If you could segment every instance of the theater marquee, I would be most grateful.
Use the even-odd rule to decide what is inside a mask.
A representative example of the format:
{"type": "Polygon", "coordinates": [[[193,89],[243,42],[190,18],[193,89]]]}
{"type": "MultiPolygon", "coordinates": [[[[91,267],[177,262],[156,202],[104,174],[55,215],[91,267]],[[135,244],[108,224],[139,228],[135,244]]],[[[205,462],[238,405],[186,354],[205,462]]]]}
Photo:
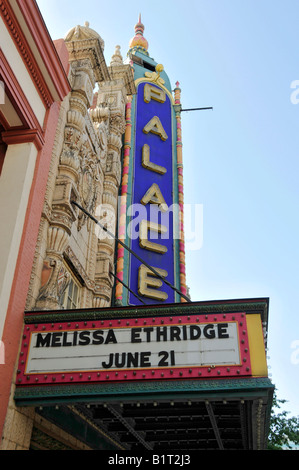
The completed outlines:
{"type": "Polygon", "coordinates": [[[18,372],[17,384],[24,385],[120,381],[192,378],[250,376],[251,372],[246,315],[242,313],[231,314],[166,316],[72,322],[30,324],[25,326],[18,372]]]}

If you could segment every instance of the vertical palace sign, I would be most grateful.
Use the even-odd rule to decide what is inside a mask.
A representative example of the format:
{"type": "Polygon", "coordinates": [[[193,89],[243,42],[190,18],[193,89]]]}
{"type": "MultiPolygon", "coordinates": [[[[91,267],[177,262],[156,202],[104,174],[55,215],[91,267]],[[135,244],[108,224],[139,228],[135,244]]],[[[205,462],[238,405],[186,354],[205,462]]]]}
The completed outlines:
{"type": "MultiPolygon", "coordinates": [[[[173,136],[175,132],[173,125],[173,110],[171,98],[167,92],[155,83],[147,82],[141,82],[138,86],[136,102],[135,137],[135,150],[133,174],[133,183],[131,215],[136,217],[136,223],[131,225],[130,237],[132,250],[136,253],[161,276],[173,285],[176,285],[176,269],[175,240],[176,236],[174,232],[178,224],[175,183],[174,148],[173,136]]],[[[129,283],[131,290],[146,300],[147,304],[166,302],[175,302],[175,293],[147,267],[135,258],[131,256],[130,260],[129,283]]],[[[130,293],[129,304],[134,305],[140,302],[130,293]]]]}

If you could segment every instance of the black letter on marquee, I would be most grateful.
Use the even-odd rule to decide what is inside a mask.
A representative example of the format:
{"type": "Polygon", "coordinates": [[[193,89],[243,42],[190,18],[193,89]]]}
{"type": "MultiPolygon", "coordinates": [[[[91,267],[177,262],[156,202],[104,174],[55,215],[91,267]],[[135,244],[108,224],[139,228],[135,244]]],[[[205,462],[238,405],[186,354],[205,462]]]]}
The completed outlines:
{"type": "Polygon", "coordinates": [[[112,343],[116,344],[117,342],[115,335],[113,330],[109,330],[107,336],[105,343],[106,344],[112,343]]]}
{"type": "Polygon", "coordinates": [[[220,339],[225,338],[229,338],[229,335],[226,330],[228,328],[228,324],[226,323],[221,323],[223,324],[218,324],[218,336],[220,339]]]}
{"type": "Polygon", "coordinates": [[[93,339],[92,344],[95,345],[103,344],[103,330],[98,330],[93,333],[93,339]]]}
{"type": "Polygon", "coordinates": [[[170,329],[170,341],[178,340],[179,341],[181,340],[180,335],[181,331],[180,327],[175,326],[171,326],[170,329]]]}
{"type": "Polygon", "coordinates": [[[134,367],[138,367],[138,352],[134,354],[129,352],[127,356],[127,366],[128,368],[133,366],[134,367]]]}
{"type": "Polygon", "coordinates": [[[112,367],[114,354],[112,352],[109,356],[109,360],[108,364],[104,362],[102,362],[102,367],[107,369],[112,367]]]}
{"type": "Polygon", "coordinates": [[[82,346],[89,345],[90,343],[90,332],[88,331],[81,331],[79,334],[79,345],[82,346]]]}
{"type": "Polygon", "coordinates": [[[56,332],[58,333],[53,333],[52,336],[52,340],[51,347],[60,347],[61,345],[61,340],[62,332],[56,332]]]}
{"type": "Polygon", "coordinates": [[[140,337],[139,336],[140,332],[142,331],[141,328],[133,328],[131,331],[131,342],[134,343],[140,343],[142,341],[140,337]]]}
{"type": "Polygon", "coordinates": [[[45,347],[50,347],[51,333],[47,333],[45,337],[40,333],[38,333],[36,342],[36,346],[37,348],[47,346],[45,347]]]}
{"type": "Polygon", "coordinates": [[[204,336],[209,339],[214,339],[215,337],[214,325],[213,324],[209,324],[204,327],[204,336]],[[211,332],[207,331],[209,330],[213,330],[211,332]]]}
{"type": "Polygon", "coordinates": [[[163,327],[157,327],[157,343],[158,341],[159,343],[162,336],[162,341],[167,341],[167,327],[165,326],[163,327]]]}
{"type": "Polygon", "coordinates": [[[193,325],[191,325],[190,328],[190,339],[193,340],[200,338],[201,334],[201,330],[199,326],[193,325]]]}
{"type": "Polygon", "coordinates": [[[147,342],[151,342],[151,334],[153,331],[153,327],[147,327],[146,329],[145,327],[143,331],[146,333],[146,340],[147,342]]]}
{"type": "Polygon", "coordinates": [[[150,355],[151,357],[151,352],[141,352],[140,367],[151,367],[151,363],[149,361],[150,355]]]}

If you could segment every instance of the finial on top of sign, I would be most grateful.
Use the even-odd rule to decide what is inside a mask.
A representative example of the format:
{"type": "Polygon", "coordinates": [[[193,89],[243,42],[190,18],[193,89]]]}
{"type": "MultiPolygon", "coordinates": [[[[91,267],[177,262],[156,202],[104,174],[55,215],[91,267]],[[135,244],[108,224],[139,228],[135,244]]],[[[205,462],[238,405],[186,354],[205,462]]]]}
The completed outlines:
{"type": "Polygon", "coordinates": [[[155,68],[156,71],[158,75],[157,80],[160,78],[160,74],[163,72],[164,68],[165,67],[161,64],[157,64],[155,68]]]}
{"type": "Polygon", "coordinates": [[[154,82],[158,84],[160,86],[165,84],[165,80],[163,80],[160,76],[160,75],[164,70],[164,66],[161,64],[157,64],[155,68],[156,71],[154,72],[145,72],[144,76],[150,79],[154,82]]]}
{"type": "Polygon", "coordinates": [[[138,22],[135,26],[135,35],[131,40],[129,46],[130,49],[136,48],[140,48],[143,51],[147,53],[148,49],[148,42],[144,36],[143,35],[145,27],[144,26],[141,19],[141,12],[139,15],[138,22]]]}

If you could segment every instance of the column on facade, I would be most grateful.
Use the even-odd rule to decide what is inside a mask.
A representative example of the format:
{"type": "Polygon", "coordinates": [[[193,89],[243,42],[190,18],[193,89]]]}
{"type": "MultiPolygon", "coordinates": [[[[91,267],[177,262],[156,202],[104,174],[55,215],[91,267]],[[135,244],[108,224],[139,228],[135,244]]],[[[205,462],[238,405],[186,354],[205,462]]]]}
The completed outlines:
{"type": "MultiPolygon", "coordinates": [[[[64,40],[69,51],[70,67],[69,78],[72,90],[68,99],[68,108],[64,111],[66,115],[64,128],[61,130],[63,143],[59,153],[58,170],[47,192],[44,215],[48,222],[46,247],[41,276],[41,285],[35,309],[61,309],[61,299],[73,274],[80,282],[80,302],[75,306],[85,308],[93,306],[93,299],[100,287],[95,281],[97,249],[97,239],[94,224],[86,215],[72,204],[74,200],[93,215],[102,200],[105,164],[107,156],[107,147],[105,143],[107,136],[107,130],[105,126],[101,128],[94,126],[89,114],[89,110],[93,102],[93,94],[96,84],[109,78],[107,67],[103,55],[104,44],[99,35],[86,24],[84,27],[78,26],[69,31],[64,40]]],[[[58,158],[53,153],[53,159],[58,158]]]]}
{"type": "MultiPolygon", "coordinates": [[[[178,185],[178,192],[180,212],[180,230],[179,245],[180,267],[180,286],[181,292],[185,295],[187,295],[186,277],[185,248],[184,221],[184,193],[183,170],[182,140],[181,115],[181,90],[179,87],[179,82],[176,82],[176,86],[174,90],[175,106],[175,110],[177,125],[177,140],[176,144],[177,154],[177,163],[178,185]]],[[[181,302],[186,302],[186,300],[181,296],[181,302]]]]}
{"type": "MultiPolygon", "coordinates": [[[[122,175],[121,188],[119,206],[118,235],[119,240],[125,243],[126,237],[126,226],[127,218],[126,220],[127,202],[128,184],[130,161],[131,144],[132,134],[132,96],[129,96],[126,108],[126,127],[124,141],[122,175]]],[[[115,298],[116,304],[122,304],[123,296],[123,284],[122,284],[124,272],[124,254],[125,248],[119,243],[117,251],[116,275],[119,280],[116,281],[115,298]]]]}
{"type": "Polygon", "coordinates": [[[78,61],[72,64],[72,91],[69,98],[69,107],[66,117],[66,123],[63,133],[63,145],[59,160],[59,164],[54,187],[52,193],[50,209],[48,215],[47,242],[46,253],[41,280],[42,282],[36,307],[42,309],[56,309],[60,307],[60,298],[70,279],[67,271],[64,267],[65,250],[69,244],[72,231],[72,226],[77,217],[74,208],[71,203],[73,199],[78,200],[79,195],[80,172],[82,159],[81,154],[83,143],[83,136],[85,129],[85,117],[92,98],[93,78],[89,73],[90,63],[78,61]]]}
{"type": "MultiPolygon", "coordinates": [[[[111,81],[101,83],[97,99],[97,107],[90,113],[95,124],[100,126],[103,121],[108,122],[108,137],[107,142],[108,148],[108,152],[105,170],[102,204],[100,211],[100,221],[115,237],[111,237],[102,231],[99,231],[96,282],[108,287],[110,278],[114,285],[114,279],[110,273],[115,273],[114,263],[116,246],[115,239],[117,224],[121,208],[119,197],[119,190],[121,178],[123,135],[126,128],[126,121],[125,116],[127,103],[130,101],[130,94],[135,92],[135,86],[133,80],[133,75],[130,65],[123,64],[123,60],[120,51],[120,47],[116,45],[116,49],[108,69],[110,74],[111,81]],[[104,111],[108,106],[109,116],[104,111]]],[[[94,307],[100,307],[105,306],[103,297],[99,296],[95,300],[94,307]]],[[[118,275],[117,268],[116,275],[118,275]]]]}
{"type": "Polygon", "coordinates": [[[0,273],[0,303],[1,307],[0,320],[0,338],[1,340],[5,319],[5,314],[7,310],[16,263],[20,245],[25,217],[35,169],[36,159],[38,151],[34,143],[29,142],[11,145],[8,145],[0,179],[0,206],[1,228],[1,240],[0,251],[1,263],[4,268],[0,273]]]}

